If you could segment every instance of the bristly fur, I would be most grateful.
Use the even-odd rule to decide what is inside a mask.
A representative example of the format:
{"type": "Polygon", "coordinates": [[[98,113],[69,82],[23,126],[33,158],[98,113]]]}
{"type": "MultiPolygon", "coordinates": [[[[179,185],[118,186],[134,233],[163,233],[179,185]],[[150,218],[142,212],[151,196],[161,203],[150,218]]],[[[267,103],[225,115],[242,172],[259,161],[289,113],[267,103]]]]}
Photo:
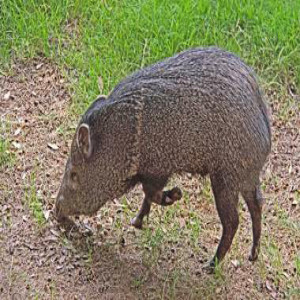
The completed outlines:
{"type": "Polygon", "coordinates": [[[271,132],[267,109],[254,73],[243,61],[233,54],[217,48],[198,48],[185,51],[134,73],[118,84],[106,100],[98,99],[90,107],[80,121],[89,125],[93,150],[91,158],[83,162],[78,159],[78,150],[73,143],[60,193],[64,200],[59,202],[60,209],[65,215],[94,213],[108,200],[119,197],[138,182],[142,182],[146,196],[141,215],[149,213],[150,207],[146,202],[160,202],[159,198],[168,179],[174,173],[186,172],[210,176],[217,207],[224,231],[216,256],[219,260],[223,258],[230,245],[238,224],[238,215],[236,207],[239,192],[245,198],[252,216],[254,239],[252,254],[253,260],[257,257],[260,233],[261,214],[259,174],[271,149],[271,132]],[[71,191],[68,186],[70,170],[78,172],[80,185],[76,191],[71,191]]]}

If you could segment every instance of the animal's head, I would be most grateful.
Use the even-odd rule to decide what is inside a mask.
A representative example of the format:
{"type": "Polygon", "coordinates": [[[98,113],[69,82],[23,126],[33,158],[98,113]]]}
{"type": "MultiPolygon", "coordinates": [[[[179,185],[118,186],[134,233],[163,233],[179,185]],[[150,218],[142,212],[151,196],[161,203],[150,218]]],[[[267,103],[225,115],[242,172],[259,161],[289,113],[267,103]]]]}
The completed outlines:
{"type": "Polygon", "coordinates": [[[139,140],[141,123],[142,109],[140,103],[131,101],[110,102],[97,100],[86,112],[76,130],[68,160],[56,203],[56,210],[58,218],[70,215],[76,215],[83,214],[90,215],[94,213],[109,200],[119,197],[126,192],[133,183],[133,179],[137,172],[139,159],[139,140]]]}

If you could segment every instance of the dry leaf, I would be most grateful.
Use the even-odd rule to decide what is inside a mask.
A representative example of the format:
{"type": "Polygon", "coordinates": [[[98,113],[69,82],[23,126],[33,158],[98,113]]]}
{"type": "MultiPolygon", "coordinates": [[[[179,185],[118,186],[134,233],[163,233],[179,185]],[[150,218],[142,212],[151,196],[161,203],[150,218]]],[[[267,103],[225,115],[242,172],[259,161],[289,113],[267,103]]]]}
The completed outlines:
{"type": "Polygon", "coordinates": [[[277,293],[276,292],[272,292],[271,295],[273,299],[277,299],[277,293]]]}
{"type": "Polygon", "coordinates": [[[44,216],[46,221],[49,219],[50,211],[51,210],[45,210],[47,211],[43,211],[44,216]]]}
{"type": "Polygon", "coordinates": [[[12,144],[16,149],[21,149],[22,146],[21,143],[20,143],[13,141],[12,144]]]}
{"type": "Polygon", "coordinates": [[[48,147],[51,149],[56,151],[56,149],[57,151],[59,147],[55,144],[51,143],[48,143],[48,147]]]}
{"type": "Polygon", "coordinates": [[[55,236],[59,237],[60,236],[59,232],[53,229],[50,229],[50,232],[55,236]]]}
{"type": "Polygon", "coordinates": [[[271,286],[271,284],[269,280],[266,280],[266,286],[267,290],[271,292],[273,290],[271,286]]]}
{"type": "Polygon", "coordinates": [[[41,68],[42,67],[44,63],[41,63],[37,65],[36,68],[37,70],[41,68]]]}
{"type": "Polygon", "coordinates": [[[241,265],[239,260],[232,260],[231,262],[235,268],[237,268],[241,265]]]}
{"type": "Polygon", "coordinates": [[[21,130],[21,128],[19,128],[15,130],[14,135],[16,136],[20,134],[21,130]]]}
{"type": "Polygon", "coordinates": [[[9,99],[11,95],[10,91],[6,93],[3,97],[4,100],[9,100],[9,99]]]}
{"type": "Polygon", "coordinates": [[[180,218],[179,220],[179,224],[180,228],[181,228],[185,227],[186,223],[184,218],[180,218]]]}
{"type": "Polygon", "coordinates": [[[101,94],[103,90],[103,82],[102,77],[99,76],[98,79],[98,87],[101,94]]]}

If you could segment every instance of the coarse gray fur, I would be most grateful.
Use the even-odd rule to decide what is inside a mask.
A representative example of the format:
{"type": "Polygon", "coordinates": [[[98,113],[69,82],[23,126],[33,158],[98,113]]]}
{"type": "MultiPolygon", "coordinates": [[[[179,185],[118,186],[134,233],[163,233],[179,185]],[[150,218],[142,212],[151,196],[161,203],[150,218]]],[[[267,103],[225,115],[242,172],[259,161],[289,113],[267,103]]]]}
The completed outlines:
{"type": "Polygon", "coordinates": [[[217,48],[198,48],[185,51],[134,73],[119,83],[106,99],[100,98],[94,102],[84,115],[79,124],[74,138],[57,202],[57,214],[60,219],[76,214],[93,214],[109,200],[120,197],[138,182],[142,183],[145,195],[140,212],[132,222],[138,228],[142,227],[143,217],[149,213],[152,202],[168,206],[181,197],[181,191],[177,188],[167,191],[162,190],[172,174],[187,172],[194,174],[209,175],[218,211],[223,227],[223,234],[216,254],[212,263],[223,258],[230,246],[238,225],[238,214],[237,210],[238,194],[242,194],[251,213],[254,239],[250,259],[256,260],[259,249],[259,241],[261,229],[261,217],[262,199],[260,189],[259,176],[271,147],[271,134],[266,106],[253,71],[234,54],[217,48]]]}

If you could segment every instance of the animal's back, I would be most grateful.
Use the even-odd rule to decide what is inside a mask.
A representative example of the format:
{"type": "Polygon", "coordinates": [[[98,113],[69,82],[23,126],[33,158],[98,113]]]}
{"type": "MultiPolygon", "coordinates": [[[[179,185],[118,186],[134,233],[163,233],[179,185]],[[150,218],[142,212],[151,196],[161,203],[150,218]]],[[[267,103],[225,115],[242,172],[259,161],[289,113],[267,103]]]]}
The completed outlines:
{"type": "Polygon", "coordinates": [[[216,48],[200,48],[186,51],[170,58],[134,73],[118,85],[110,96],[110,100],[119,99],[134,99],[143,102],[143,122],[140,147],[141,155],[140,169],[156,176],[175,172],[210,173],[224,170],[233,177],[242,179],[252,170],[259,172],[270,149],[270,128],[267,116],[267,112],[255,77],[251,69],[233,54],[216,48]]]}

